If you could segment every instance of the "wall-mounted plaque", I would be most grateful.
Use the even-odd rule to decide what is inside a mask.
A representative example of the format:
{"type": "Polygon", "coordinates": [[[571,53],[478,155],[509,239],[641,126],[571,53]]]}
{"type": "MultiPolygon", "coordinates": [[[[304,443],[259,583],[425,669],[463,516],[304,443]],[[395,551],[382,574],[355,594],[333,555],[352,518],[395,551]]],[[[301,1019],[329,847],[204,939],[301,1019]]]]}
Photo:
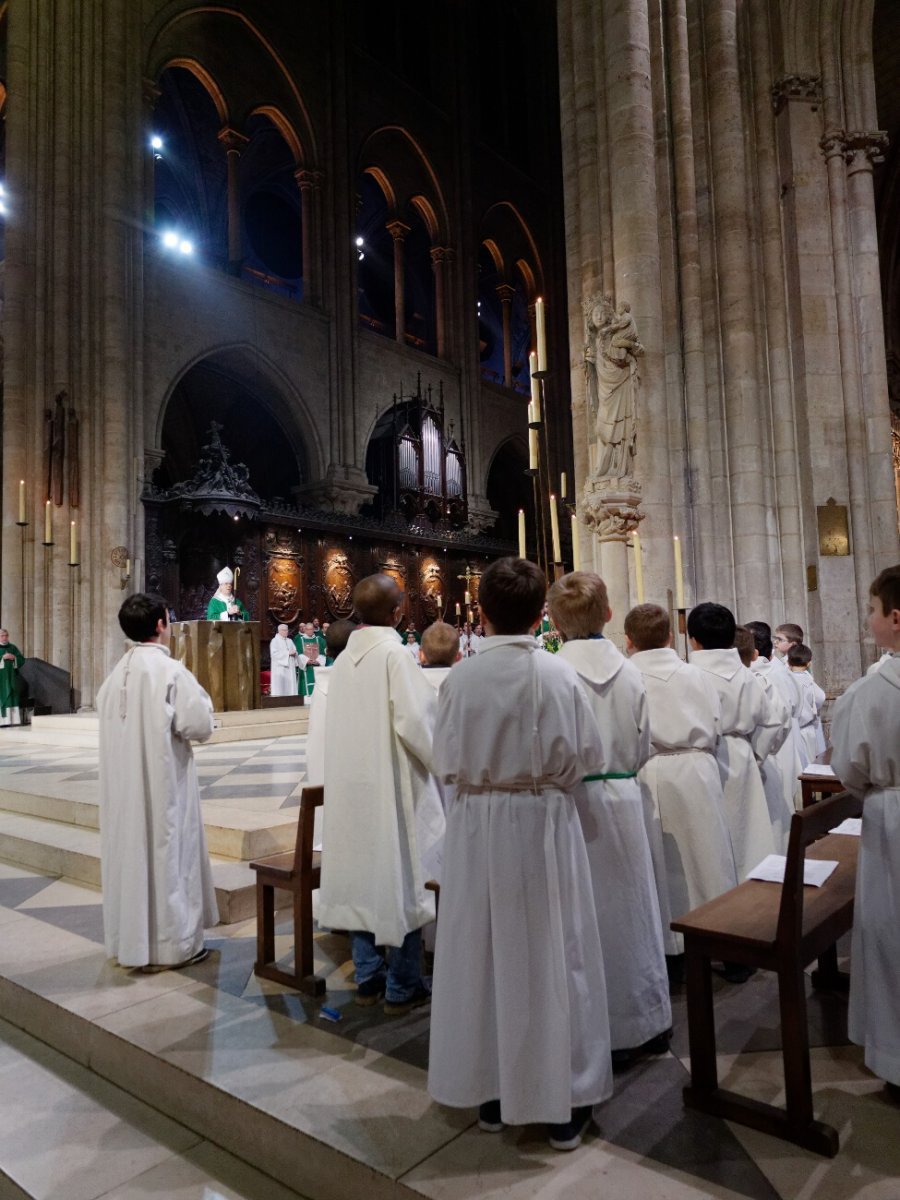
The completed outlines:
{"type": "Polygon", "coordinates": [[[846,506],[838,504],[832,497],[825,505],[817,506],[817,515],[820,556],[846,556],[851,553],[850,546],[848,511],[846,506]]]}

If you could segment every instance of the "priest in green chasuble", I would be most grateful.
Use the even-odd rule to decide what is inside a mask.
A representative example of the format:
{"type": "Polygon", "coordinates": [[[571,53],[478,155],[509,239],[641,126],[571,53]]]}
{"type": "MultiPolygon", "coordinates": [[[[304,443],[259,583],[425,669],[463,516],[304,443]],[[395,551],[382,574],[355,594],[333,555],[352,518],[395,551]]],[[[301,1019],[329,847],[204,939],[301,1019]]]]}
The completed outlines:
{"type": "Polygon", "coordinates": [[[216,621],[241,620],[246,622],[250,619],[249,614],[243,604],[234,594],[234,575],[230,568],[226,566],[217,574],[218,590],[210,600],[207,609],[207,620],[216,621]]]}
{"type": "Polygon", "coordinates": [[[305,624],[300,626],[298,633],[294,636],[293,640],[298,652],[298,663],[300,667],[298,692],[308,700],[312,695],[314,686],[315,666],[323,664],[323,660],[320,656],[319,642],[312,624],[305,624]]]}
{"type": "Polygon", "coordinates": [[[24,657],[17,647],[11,643],[7,629],[0,629],[0,726],[19,725],[21,721],[18,672],[24,661],[24,657]]]}

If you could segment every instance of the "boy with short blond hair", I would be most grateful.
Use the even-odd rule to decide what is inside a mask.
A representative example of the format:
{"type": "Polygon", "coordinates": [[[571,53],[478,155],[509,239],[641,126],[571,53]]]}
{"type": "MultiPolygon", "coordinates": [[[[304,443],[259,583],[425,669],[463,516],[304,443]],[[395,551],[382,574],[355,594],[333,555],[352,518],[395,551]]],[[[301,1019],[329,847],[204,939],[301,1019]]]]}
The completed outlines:
{"type": "Polygon", "coordinates": [[[458,633],[454,627],[443,621],[436,621],[427,627],[422,636],[420,650],[420,661],[423,667],[430,670],[429,680],[435,687],[439,686],[446,674],[440,674],[440,670],[447,671],[462,658],[458,633]]]}
{"type": "MultiPolygon", "coordinates": [[[[672,648],[669,614],[657,605],[645,604],[631,610],[625,618],[626,647],[645,684],[650,718],[651,756],[638,773],[644,799],[645,815],[658,834],[651,838],[651,847],[663,847],[663,858],[656,863],[662,910],[674,918],[729,890],[737,881],[728,826],[725,819],[721,778],[715,756],[720,727],[720,703],[715,689],[701,670],[682,661],[672,648]]],[[[681,936],[667,931],[667,954],[679,955],[683,947],[681,936]]]]}
{"type": "Polygon", "coordinates": [[[637,774],[650,754],[650,731],[645,690],[640,673],[602,633],[611,613],[605,581],[592,572],[572,572],[553,584],[548,595],[549,611],[564,641],[558,655],[576,669],[603,737],[604,771],[585,780],[584,789],[576,800],[588,851],[607,980],[611,1043],[614,1063],[624,1063],[641,1051],[658,1054],[667,1050],[671,1015],[661,919],[653,863],[637,774]]]}
{"type": "Polygon", "coordinates": [[[900,563],[881,572],[870,588],[868,627],[877,645],[890,653],[878,671],[853,683],[836,703],[832,725],[832,767],[846,789],[865,799],[856,887],[848,1031],[851,1041],[865,1047],[865,1064],[886,1082],[892,1096],[900,1100],[900,1009],[896,999],[900,986],[900,563]]]}

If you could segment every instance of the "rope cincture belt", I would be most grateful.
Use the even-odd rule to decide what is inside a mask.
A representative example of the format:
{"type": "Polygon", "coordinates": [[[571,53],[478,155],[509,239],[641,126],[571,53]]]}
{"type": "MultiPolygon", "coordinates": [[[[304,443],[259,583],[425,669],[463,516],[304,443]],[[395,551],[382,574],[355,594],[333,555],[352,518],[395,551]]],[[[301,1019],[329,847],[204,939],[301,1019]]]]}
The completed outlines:
{"type": "Polygon", "coordinates": [[[583,777],[582,782],[588,782],[614,780],[636,778],[638,772],[634,771],[628,772],[615,772],[599,774],[594,774],[583,777]]]}

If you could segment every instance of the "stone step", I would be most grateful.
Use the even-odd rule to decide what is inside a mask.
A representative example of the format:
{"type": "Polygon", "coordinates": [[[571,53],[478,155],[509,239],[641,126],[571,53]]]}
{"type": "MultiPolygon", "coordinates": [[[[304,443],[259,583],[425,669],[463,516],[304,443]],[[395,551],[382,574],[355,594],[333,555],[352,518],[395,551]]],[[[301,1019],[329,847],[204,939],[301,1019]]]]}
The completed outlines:
{"type": "MultiPolygon", "coordinates": [[[[0,811],[0,859],[47,874],[67,877],[99,887],[101,882],[100,859],[100,835],[97,829],[14,812],[0,811]]],[[[221,924],[231,924],[247,919],[255,914],[255,875],[246,861],[234,861],[211,854],[212,871],[221,924]]]]}
{"type": "MultiPolygon", "coordinates": [[[[293,808],[270,813],[250,812],[202,802],[204,825],[210,854],[240,861],[247,861],[291,850],[295,844],[297,824],[297,809],[293,808]]],[[[99,805],[96,798],[80,798],[52,794],[46,784],[29,781],[27,785],[23,782],[0,788],[0,811],[42,818],[46,820],[95,830],[99,829],[99,805]]]]}
{"type": "Polygon", "coordinates": [[[287,1189],[210,1142],[46,1044],[4,1021],[0,1021],[0,1066],[6,1087],[15,1088],[17,1114],[7,1113],[7,1119],[15,1123],[15,1134],[0,1141],[0,1196],[7,1200],[55,1200],[69,1196],[144,1195],[213,1195],[234,1200],[303,1200],[297,1192],[287,1189]],[[78,1128],[78,1147],[71,1145],[65,1131],[78,1128]]]}
{"type": "MultiPolygon", "coordinates": [[[[308,709],[304,707],[288,706],[236,712],[215,713],[216,729],[206,745],[257,740],[264,738],[303,735],[308,731],[308,709]]],[[[99,736],[99,720],[96,713],[79,713],[35,716],[30,726],[11,734],[10,738],[19,742],[23,739],[43,745],[51,745],[97,748],[99,736]]]]}

